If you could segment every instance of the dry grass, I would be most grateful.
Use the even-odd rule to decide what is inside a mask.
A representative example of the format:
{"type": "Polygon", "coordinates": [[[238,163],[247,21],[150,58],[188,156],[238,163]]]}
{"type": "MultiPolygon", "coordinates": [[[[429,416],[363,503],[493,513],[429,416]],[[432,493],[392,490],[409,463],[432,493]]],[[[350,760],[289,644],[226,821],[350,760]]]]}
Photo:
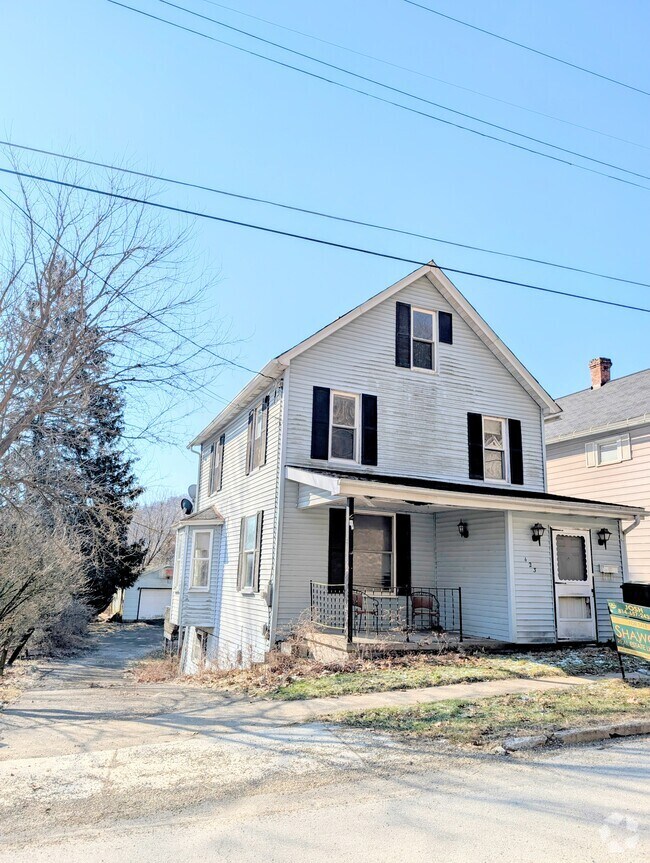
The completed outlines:
{"type": "Polygon", "coordinates": [[[632,719],[647,719],[650,709],[650,683],[627,684],[620,680],[608,680],[592,684],[575,686],[570,689],[551,690],[470,700],[456,699],[419,705],[411,708],[383,708],[342,713],[327,719],[347,726],[428,739],[442,739],[457,744],[488,745],[512,735],[547,733],[567,728],[584,727],[632,719]]]}
{"type": "MultiPolygon", "coordinates": [[[[551,651],[543,653],[483,654],[409,654],[370,659],[361,657],[350,658],[344,663],[325,664],[311,659],[286,655],[277,651],[270,652],[267,663],[253,665],[244,669],[206,669],[191,678],[192,684],[216,690],[286,700],[293,700],[349,694],[399,690],[465,682],[586,674],[601,674],[618,670],[616,653],[605,647],[586,647],[580,649],[551,651]]],[[[179,676],[178,662],[167,657],[159,656],[142,661],[132,671],[139,682],[167,682],[175,679],[189,681],[179,676]]]]}

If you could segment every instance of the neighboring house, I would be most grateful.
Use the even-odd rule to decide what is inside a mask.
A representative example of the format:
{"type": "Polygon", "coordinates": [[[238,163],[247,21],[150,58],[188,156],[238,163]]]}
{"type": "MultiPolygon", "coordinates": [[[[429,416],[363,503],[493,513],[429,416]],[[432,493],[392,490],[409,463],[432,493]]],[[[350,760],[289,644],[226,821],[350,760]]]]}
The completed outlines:
{"type": "Polygon", "coordinates": [[[546,493],[544,421],[561,409],[436,266],[424,266],[269,362],[189,446],[201,448],[196,512],[178,523],[170,621],[181,629],[182,665],[190,673],[205,660],[221,664],[257,662],[306,615],[345,632],[346,639],[384,627],[386,619],[406,628],[457,628],[460,605],[464,635],[518,643],[605,639],[611,635],[605,599],[619,599],[623,569],[620,519],[630,523],[642,508],[580,500],[546,493]]]}
{"type": "Polygon", "coordinates": [[[154,620],[164,619],[166,609],[171,605],[173,566],[166,565],[149,568],[140,575],[134,585],[125,589],[118,589],[108,610],[111,615],[119,613],[123,621],[154,620]]]}
{"type": "MultiPolygon", "coordinates": [[[[610,379],[611,359],[601,357],[590,361],[591,388],[557,399],[563,413],[548,424],[546,434],[549,489],[554,492],[589,498],[595,497],[639,507],[650,507],[650,370],[645,370],[614,380],[610,379]]],[[[627,536],[628,581],[650,582],[650,522],[644,521],[637,526],[630,525],[627,536]]]]}

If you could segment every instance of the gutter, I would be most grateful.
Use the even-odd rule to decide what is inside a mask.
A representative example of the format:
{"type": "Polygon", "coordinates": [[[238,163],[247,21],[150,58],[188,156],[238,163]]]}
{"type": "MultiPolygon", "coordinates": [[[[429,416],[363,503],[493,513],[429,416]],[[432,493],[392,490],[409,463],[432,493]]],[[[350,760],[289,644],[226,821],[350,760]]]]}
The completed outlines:
{"type": "Polygon", "coordinates": [[[604,432],[610,431],[614,432],[618,430],[631,428],[646,424],[650,424],[650,413],[646,413],[637,417],[629,418],[625,420],[613,422],[599,426],[593,426],[588,429],[586,429],[546,439],[547,446],[553,444],[586,437],[604,432]]]}

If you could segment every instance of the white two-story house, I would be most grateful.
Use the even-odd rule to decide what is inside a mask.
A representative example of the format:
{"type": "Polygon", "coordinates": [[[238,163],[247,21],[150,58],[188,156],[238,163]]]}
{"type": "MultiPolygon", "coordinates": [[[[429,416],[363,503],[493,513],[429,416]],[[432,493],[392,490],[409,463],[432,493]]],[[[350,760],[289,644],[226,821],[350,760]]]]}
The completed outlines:
{"type": "Polygon", "coordinates": [[[180,627],[184,669],[191,671],[204,661],[226,664],[259,661],[294,626],[306,618],[350,642],[386,630],[452,630],[467,636],[521,644],[610,638],[606,599],[619,599],[624,569],[622,523],[644,515],[644,508],[584,500],[547,493],[543,423],[561,409],[440,270],[433,263],[414,272],[269,362],[190,445],[201,449],[195,512],[179,523],[170,621],[180,627]]]}

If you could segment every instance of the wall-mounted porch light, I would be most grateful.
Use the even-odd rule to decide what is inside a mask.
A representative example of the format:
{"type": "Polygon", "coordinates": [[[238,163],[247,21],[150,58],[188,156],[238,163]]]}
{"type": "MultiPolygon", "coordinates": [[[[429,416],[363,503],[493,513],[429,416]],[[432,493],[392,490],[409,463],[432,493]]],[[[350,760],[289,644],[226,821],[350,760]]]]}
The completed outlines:
{"type": "Polygon", "coordinates": [[[469,531],[467,523],[461,519],[458,524],[458,529],[459,535],[463,538],[469,538],[469,531]]]}
{"type": "Polygon", "coordinates": [[[541,539],[545,532],[545,529],[543,525],[539,523],[535,523],[531,528],[532,537],[533,541],[538,543],[541,547],[541,539]]]}
{"type": "Polygon", "coordinates": [[[609,540],[611,536],[611,532],[606,528],[602,528],[597,532],[598,540],[598,544],[603,546],[606,548],[609,540]]]}

